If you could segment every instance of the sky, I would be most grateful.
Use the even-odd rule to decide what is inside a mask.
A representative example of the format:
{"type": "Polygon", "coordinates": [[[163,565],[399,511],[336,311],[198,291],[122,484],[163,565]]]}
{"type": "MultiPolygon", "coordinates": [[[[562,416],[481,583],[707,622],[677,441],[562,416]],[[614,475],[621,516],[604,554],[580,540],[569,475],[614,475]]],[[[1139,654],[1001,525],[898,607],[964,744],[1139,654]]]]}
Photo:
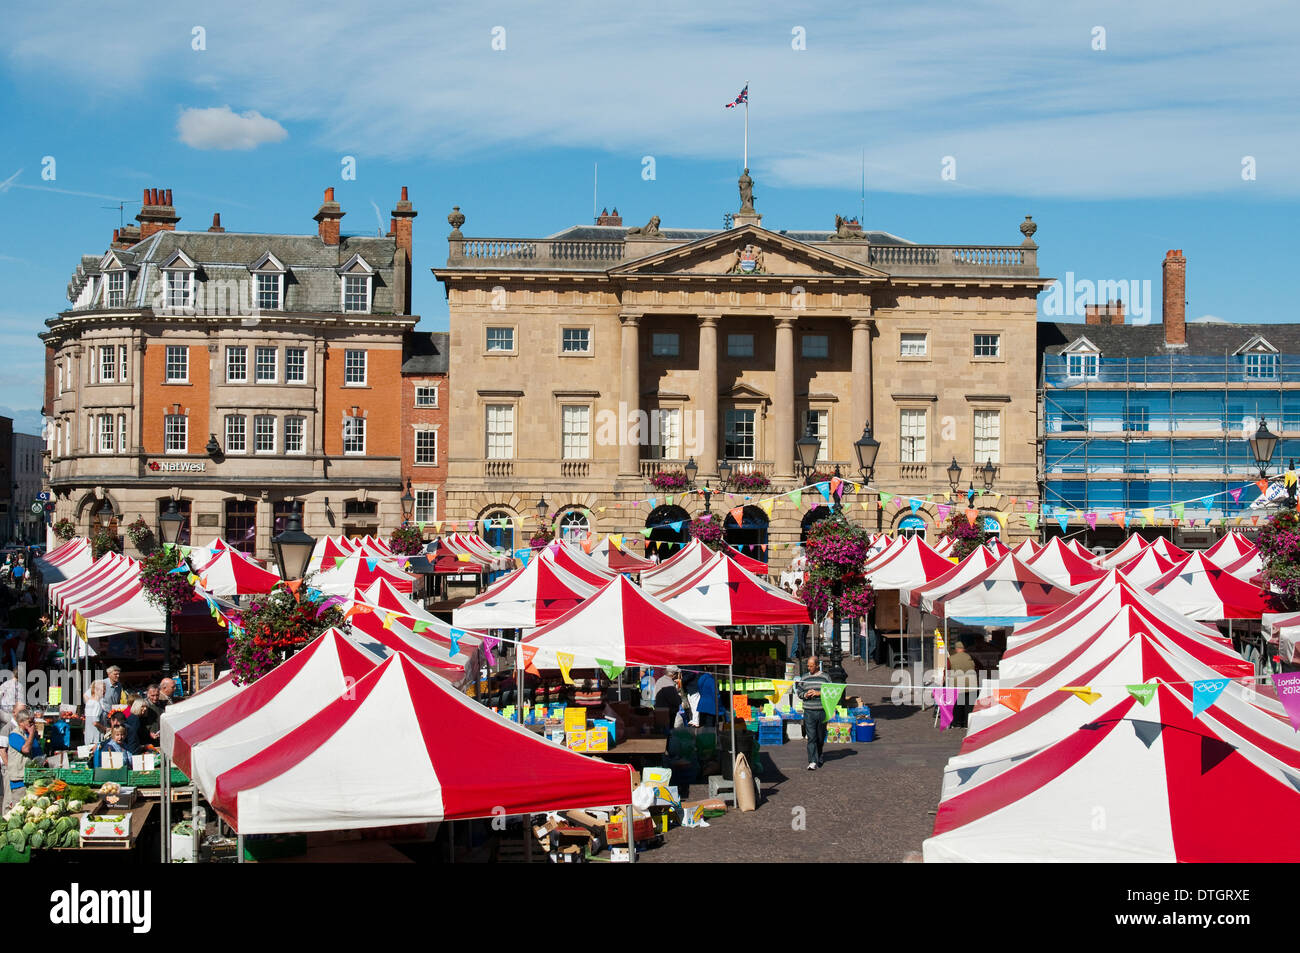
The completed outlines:
{"type": "Polygon", "coordinates": [[[109,15],[103,5],[49,1],[8,10],[0,44],[0,283],[0,347],[8,359],[0,379],[0,411],[22,432],[40,432],[43,322],[67,306],[66,285],[82,254],[102,254],[120,220],[132,222],[145,187],[171,188],[183,229],[206,229],[218,211],[227,230],[311,233],[324,188],[334,186],[348,234],[383,231],[404,184],[416,209],[414,305],[423,329],[447,328],[445,294],[427,269],[446,260],[447,213],[459,205],[470,237],[537,237],[592,220],[593,205],[618,208],[629,228],[659,214],[665,226],[716,227],[738,204],[745,116],[724,106],[749,84],[749,157],[756,205],[769,229],[833,228],[835,214],[865,214],[865,225],[923,243],[1019,244],[1023,216],[1035,218],[1041,273],[1063,279],[1130,282],[1160,298],[1160,263],[1169,248],[1188,258],[1188,316],[1263,323],[1300,320],[1289,292],[1294,266],[1290,240],[1300,203],[1300,10],[1285,2],[989,2],[834,5],[657,2],[653,4],[372,2],[170,3],[143,16],[109,15]]]}

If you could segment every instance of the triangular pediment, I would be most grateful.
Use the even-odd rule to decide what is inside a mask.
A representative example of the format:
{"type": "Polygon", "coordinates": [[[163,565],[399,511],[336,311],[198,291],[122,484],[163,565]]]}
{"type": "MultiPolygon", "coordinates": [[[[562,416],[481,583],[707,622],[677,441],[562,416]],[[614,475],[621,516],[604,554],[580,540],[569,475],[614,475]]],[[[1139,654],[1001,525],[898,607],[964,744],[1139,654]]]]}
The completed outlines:
{"type": "Polygon", "coordinates": [[[755,277],[779,277],[875,280],[888,280],[885,273],[829,251],[753,225],[745,225],[633,260],[610,270],[611,276],[667,275],[724,277],[740,279],[755,277]]]}
{"type": "Polygon", "coordinates": [[[744,399],[759,400],[767,402],[771,402],[771,396],[767,393],[752,385],[743,381],[739,381],[732,387],[727,396],[733,399],[744,399]]]}
{"type": "Polygon", "coordinates": [[[1262,335],[1255,335],[1233,353],[1237,355],[1250,354],[1269,353],[1274,354],[1279,353],[1277,348],[1272,345],[1262,335]]]}

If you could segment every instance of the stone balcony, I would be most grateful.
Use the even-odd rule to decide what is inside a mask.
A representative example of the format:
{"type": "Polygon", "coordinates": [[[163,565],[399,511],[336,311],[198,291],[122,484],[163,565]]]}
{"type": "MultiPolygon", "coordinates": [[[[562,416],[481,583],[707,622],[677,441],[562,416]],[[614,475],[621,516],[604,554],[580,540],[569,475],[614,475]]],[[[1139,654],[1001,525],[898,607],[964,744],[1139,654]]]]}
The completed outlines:
{"type": "MultiPolygon", "coordinates": [[[[549,270],[600,271],[686,242],[673,240],[632,242],[591,240],[504,238],[466,238],[449,240],[448,267],[483,268],[498,270],[549,270]]],[[[1038,277],[1037,246],[1028,244],[1010,246],[966,245],[871,244],[864,242],[817,242],[811,243],[835,254],[857,260],[892,275],[905,276],[1038,277]]]]}

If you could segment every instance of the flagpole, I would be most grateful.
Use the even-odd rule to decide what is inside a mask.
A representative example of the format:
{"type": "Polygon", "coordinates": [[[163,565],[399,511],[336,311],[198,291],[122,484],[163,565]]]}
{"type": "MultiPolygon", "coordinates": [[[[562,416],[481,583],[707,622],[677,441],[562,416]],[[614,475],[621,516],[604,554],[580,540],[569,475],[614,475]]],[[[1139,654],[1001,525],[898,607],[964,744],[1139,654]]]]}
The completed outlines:
{"type": "MultiPolygon", "coordinates": [[[[748,110],[749,98],[746,93],[745,100],[745,118],[744,141],[744,155],[743,168],[748,170],[748,110]]],[[[746,81],[745,88],[747,92],[748,87],[748,81],[746,81]]]]}

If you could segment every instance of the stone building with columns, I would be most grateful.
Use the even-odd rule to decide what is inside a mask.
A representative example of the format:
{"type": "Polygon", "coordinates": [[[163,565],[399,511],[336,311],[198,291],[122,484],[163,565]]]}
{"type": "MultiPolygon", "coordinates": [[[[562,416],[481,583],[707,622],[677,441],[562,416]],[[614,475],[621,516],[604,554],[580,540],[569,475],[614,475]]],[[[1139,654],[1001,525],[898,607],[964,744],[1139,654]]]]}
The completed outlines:
{"type": "Polygon", "coordinates": [[[344,212],[329,188],[315,217],[314,234],[263,234],[225,230],[216,214],[208,230],[180,231],[170,190],[146,189],[137,225],[115,230],[108,250],[82,258],[67,288],[69,307],[45,322],[47,448],[55,521],[69,518],[83,535],[110,505],[117,535],[140,516],[157,537],[159,516],[175,501],[186,519],[181,542],[206,543],[216,536],[263,558],[294,504],[303,504],[304,528],[314,535],[392,531],[403,519],[401,379],[405,342],[419,318],[410,313],[413,207],[403,187],[387,236],[352,236],[340,232],[344,212]]]}
{"type": "MultiPolygon", "coordinates": [[[[653,540],[673,539],[672,525],[703,512],[707,503],[746,553],[779,565],[817,511],[807,497],[799,508],[785,501],[768,516],[755,502],[808,483],[798,466],[795,441],[809,431],[821,440],[817,472],[860,480],[853,445],[868,423],[881,446],[870,491],[844,497],[854,519],[872,528],[934,533],[939,499],[918,508],[876,507],[876,492],[933,496],[950,489],[946,469],[954,458],[963,467],[962,498],[976,468],[991,460],[996,471],[992,493],[979,493],[977,506],[1006,509],[1006,499],[1036,500],[1036,295],[1049,280],[1039,276],[1033,220],[1021,222],[1022,241],[1011,245],[923,245],[837,217],[835,231],[772,230],[747,201],[723,231],[666,227],[657,218],[629,230],[615,214],[538,239],[466,237],[459,208],[452,211],[447,265],[432,270],[446,288],[450,313],[450,362],[456,376],[443,512],[450,521],[493,520],[488,532],[499,545],[524,545],[536,524],[535,501],[544,497],[559,531],[634,534],[651,527],[653,540]],[[681,471],[692,457],[699,468],[692,493],[667,495],[652,482],[661,470],[681,471]],[[771,489],[740,489],[735,482],[740,473],[762,473],[771,489]],[[718,484],[722,460],[731,473],[728,485],[718,484]]],[[[1030,534],[1022,518],[1006,526],[1009,538],[1030,534]]]]}

